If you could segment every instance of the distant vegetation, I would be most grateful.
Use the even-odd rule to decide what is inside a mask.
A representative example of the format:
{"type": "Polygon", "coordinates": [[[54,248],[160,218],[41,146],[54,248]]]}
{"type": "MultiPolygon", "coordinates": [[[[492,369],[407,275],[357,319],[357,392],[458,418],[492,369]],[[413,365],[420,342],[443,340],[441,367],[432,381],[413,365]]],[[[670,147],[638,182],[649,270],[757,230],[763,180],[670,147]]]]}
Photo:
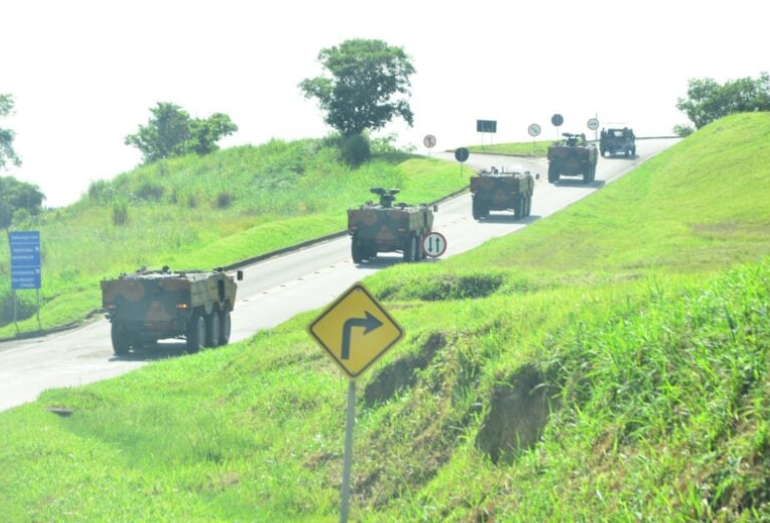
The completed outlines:
{"type": "MultiPolygon", "coordinates": [[[[15,133],[13,130],[0,127],[0,169],[4,168],[8,162],[17,166],[22,163],[14,151],[13,144],[15,133]]],[[[12,95],[0,93],[0,119],[7,117],[12,113],[14,106],[14,100],[12,95]]]]}
{"type": "Polygon", "coordinates": [[[549,145],[554,141],[533,141],[531,142],[507,143],[472,146],[466,147],[470,152],[474,152],[492,154],[506,154],[515,156],[532,157],[542,157],[546,156],[549,145]]]}
{"type": "Polygon", "coordinates": [[[359,165],[369,159],[368,133],[381,129],[396,117],[402,118],[410,127],[413,123],[413,114],[409,103],[410,91],[410,78],[415,72],[411,59],[401,47],[390,46],[381,40],[359,39],[349,39],[338,45],[323,49],[319,52],[318,60],[324,69],[324,75],[303,80],[298,86],[306,98],[316,100],[320,108],[325,114],[324,121],[341,135],[343,157],[351,167],[359,165]]]}
{"type": "MultiPolygon", "coordinates": [[[[77,321],[101,308],[99,279],[134,270],[141,266],[207,269],[225,265],[345,229],[347,208],[370,199],[369,188],[375,186],[399,187],[404,201],[412,203],[429,202],[464,187],[468,180],[452,162],[412,157],[394,150],[386,140],[374,140],[374,161],[353,170],[341,160],[337,136],[325,139],[290,142],[275,141],[259,146],[236,147],[201,157],[194,155],[159,161],[109,180],[94,182],[82,200],[67,208],[20,215],[14,225],[15,230],[40,229],[43,265],[41,322],[45,328],[77,321]]],[[[0,337],[15,333],[10,286],[8,242],[0,242],[0,337]]],[[[38,329],[34,315],[36,299],[34,291],[19,291],[19,314],[21,331],[38,329]]]]}
{"type": "MultiPolygon", "coordinates": [[[[351,520],[364,522],[701,521],[770,521],[770,148],[770,113],[739,114],[714,122],[598,192],[551,217],[437,264],[399,264],[364,281],[405,329],[406,338],[357,381],[357,420],[354,449],[351,520]]],[[[205,521],[338,521],[347,381],[305,331],[319,311],[310,311],[241,343],[151,365],[119,378],[79,388],[50,390],[37,401],[0,415],[3,449],[0,453],[0,521],[205,521]],[[49,407],[71,408],[73,415],[58,418],[49,407]]],[[[102,238],[106,252],[126,240],[125,236],[102,238]]],[[[194,244],[201,257],[211,255],[197,237],[194,244]]],[[[90,216],[110,220],[104,208],[90,216]]],[[[389,174],[402,177],[408,162],[389,174]]],[[[75,211],[87,217],[88,202],[75,211]]],[[[208,235],[197,221],[197,235],[208,235]]],[[[284,152],[289,144],[271,144],[284,152]]]]}
{"type": "MultiPolygon", "coordinates": [[[[732,114],[748,112],[770,111],[770,75],[766,72],[762,72],[757,79],[749,77],[726,81],[723,85],[710,78],[692,79],[688,82],[687,96],[678,98],[676,108],[685,113],[697,130],[710,123],[732,114]]],[[[677,126],[674,131],[681,136],[689,135],[688,126],[677,126]]]]}
{"type": "Polygon", "coordinates": [[[155,108],[150,109],[152,116],[146,125],[140,126],[137,133],[126,136],[125,144],[135,147],[142,153],[144,165],[164,159],[184,156],[190,154],[206,155],[219,150],[218,141],[238,130],[227,114],[216,113],[206,119],[193,118],[177,104],[159,102],[155,108]]]}

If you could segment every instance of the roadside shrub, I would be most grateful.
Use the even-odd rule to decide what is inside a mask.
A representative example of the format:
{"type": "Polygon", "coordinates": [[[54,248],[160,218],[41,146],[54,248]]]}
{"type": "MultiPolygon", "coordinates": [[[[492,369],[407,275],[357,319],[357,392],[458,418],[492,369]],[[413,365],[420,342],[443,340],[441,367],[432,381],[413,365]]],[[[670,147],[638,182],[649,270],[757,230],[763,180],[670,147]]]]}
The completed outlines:
{"type": "Polygon", "coordinates": [[[368,161],[371,157],[371,151],[369,138],[361,134],[349,136],[344,138],[341,145],[341,152],[343,160],[350,166],[355,168],[368,161]]]}
{"type": "Polygon", "coordinates": [[[147,201],[153,201],[157,202],[162,198],[164,191],[164,187],[160,185],[148,182],[146,182],[139,187],[135,193],[135,196],[139,199],[147,201]]]}
{"type": "Polygon", "coordinates": [[[217,196],[216,203],[216,207],[219,209],[224,209],[229,208],[232,203],[233,199],[233,195],[227,192],[222,192],[217,196]]]}
{"type": "Polygon", "coordinates": [[[128,220],[128,205],[124,202],[118,202],[113,204],[112,209],[112,217],[113,225],[118,226],[122,226],[126,224],[128,220]]]}

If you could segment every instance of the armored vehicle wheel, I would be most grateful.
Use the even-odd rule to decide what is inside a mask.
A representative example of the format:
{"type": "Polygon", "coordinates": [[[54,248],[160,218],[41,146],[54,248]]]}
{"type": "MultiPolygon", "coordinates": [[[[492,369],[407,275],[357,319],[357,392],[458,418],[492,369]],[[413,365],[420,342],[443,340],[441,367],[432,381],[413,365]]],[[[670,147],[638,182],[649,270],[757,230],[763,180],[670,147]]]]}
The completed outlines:
{"type": "Polygon", "coordinates": [[[416,251],[416,239],[414,236],[410,236],[407,240],[403,250],[403,261],[408,262],[415,261],[416,251]]]}
{"type": "Polygon", "coordinates": [[[636,156],[636,150],[634,146],[631,150],[631,156],[636,156]]]}
{"type": "Polygon", "coordinates": [[[554,164],[550,164],[549,166],[548,173],[548,179],[549,183],[554,183],[559,181],[560,175],[557,168],[554,164]]]}
{"type": "Polygon", "coordinates": [[[128,353],[130,349],[130,344],[127,338],[123,334],[118,324],[112,322],[111,327],[111,339],[113,348],[116,355],[124,355],[128,353]]]}
{"type": "Polygon", "coordinates": [[[472,207],[472,214],[474,219],[481,219],[483,216],[483,204],[478,200],[474,198],[473,200],[472,207]]]}
{"type": "Polygon", "coordinates": [[[358,239],[354,237],[351,243],[351,253],[353,262],[357,264],[362,262],[363,258],[363,252],[364,248],[363,247],[358,239]]]}
{"type": "Polygon", "coordinates": [[[219,346],[220,342],[220,335],[221,329],[220,316],[218,311],[211,311],[213,312],[206,317],[206,337],[205,346],[211,348],[219,346]]]}
{"type": "Polygon", "coordinates": [[[229,311],[224,311],[220,313],[220,345],[227,345],[229,342],[231,334],[231,316],[229,311]]]}
{"type": "Polygon", "coordinates": [[[196,313],[190,323],[187,335],[186,349],[189,354],[196,353],[204,347],[206,336],[206,322],[203,315],[196,313]]]}
{"type": "Polygon", "coordinates": [[[519,219],[523,218],[525,209],[525,197],[522,195],[518,195],[514,202],[514,218],[518,220],[519,219]]]}

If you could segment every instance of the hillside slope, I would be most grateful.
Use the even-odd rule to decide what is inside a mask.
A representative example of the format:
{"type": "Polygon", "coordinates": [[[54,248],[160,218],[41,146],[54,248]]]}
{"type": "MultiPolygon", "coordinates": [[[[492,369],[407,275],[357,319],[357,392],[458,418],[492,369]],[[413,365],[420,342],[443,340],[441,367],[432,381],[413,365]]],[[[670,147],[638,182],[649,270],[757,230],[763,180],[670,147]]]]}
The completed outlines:
{"type": "MultiPolygon", "coordinates": [[[[144,266],[210,270],[345,229],[345,209],[368,199],[370,186],[400,187],[405,201],[432,201],[465,187],[467,180],[451,162],[405,155],[381,146],[371,162],[352,170],[339,159],[339,152],[332,139],[286,142],[275,140],[261,146],[242,146],[220,151],[204,157],[192,156],[161,161],[122,174],[112,180],[94,182],[80,201],[66,208],[50,210],[13,227],[17,230],[39,230],[42,252],[41,324],[43,329],[78,321],[101,307],[99,280],[144,266]]],[[[10,285],[10,255],[7,242],[0,242],[0,338],[16,334],[10,285]]],[[[18,328],[21,332],[37,331],[36,293],[19,291],[18,328]]]]}
{"type": "MultiPolygon", "coordinates": [[[[436,265],[399,265],[368,278],[365,283],[406,330],[407,337],[358,381],[351,512],[353,521],[555,521],[761,521],[770,519],[770,375],[770,147],[770,113],[731,116],[695,133],[624,178],[550,218],[436,265]]],[[[37,402],[0,414],[4,444],[0,456],[0,521],[338,521],[347,382],[305,331],[316,312],[306,313],[240,344],[153,364],[123,377],[80,388],[48,391],[37,402]],[[53,406],[72,413],[62,418],[48,411],[53,406]]]]}

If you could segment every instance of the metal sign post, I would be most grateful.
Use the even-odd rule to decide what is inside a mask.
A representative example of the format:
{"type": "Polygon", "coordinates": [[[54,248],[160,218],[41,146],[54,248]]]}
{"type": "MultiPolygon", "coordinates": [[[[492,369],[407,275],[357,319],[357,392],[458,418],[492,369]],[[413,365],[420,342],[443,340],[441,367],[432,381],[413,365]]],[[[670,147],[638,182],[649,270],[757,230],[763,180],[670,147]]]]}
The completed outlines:
{"type": "Polygon", "coordinates": [[[541,127],[538,123],[533,123],[529,125],[528,129],[528,133],[531,137],[532,135],[533,143],[533,153],[537,152],[536,151],[536,142],[535,138],[539,135],[541,131],[541,127]]]}
{"type": "MultiPolygon", "coordinates": [[[[40,319],[41,260],[40,237],[39,231],[14,231],[8,233],[11,258],[11,286],[13,291],[14,305],[14,323],[17,323],[17,303],[16,290],[37,289],[37,311],[38,329],[42,330],[40,319]]],[[[18,324],[16,328],[18,333],[18,324]]]]}
{"type": "Polygon", "coordinates": [[[319,344],[343,372],[349,376],[345,448],[341,494],[341,508],[340,523],[347,523],[349,509],[350,481],[352,466],[353,436],[355,421],[355,378],[360,375],[387,350],[400,341],[404,334],[402,329],[361,283],[356,283],[344,293],[333,303],[313,322],[308,327],[308,332],[319,344]]]}

